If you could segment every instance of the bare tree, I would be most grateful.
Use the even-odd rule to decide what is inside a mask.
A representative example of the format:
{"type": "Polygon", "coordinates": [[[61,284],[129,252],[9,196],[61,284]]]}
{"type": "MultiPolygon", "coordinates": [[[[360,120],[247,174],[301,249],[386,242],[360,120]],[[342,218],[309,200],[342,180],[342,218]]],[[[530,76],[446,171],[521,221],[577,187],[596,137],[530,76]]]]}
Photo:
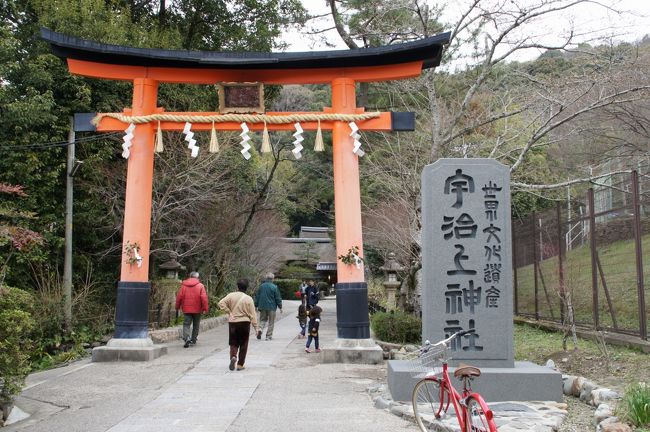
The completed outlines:
{"type": "Polygon", "coordinates": [[[615,37],[617,29],[609,27],[590,30],[571,25],[554,34],[555,38],[549,42],[548,23],[561,21],[579,7],[609,8],[591,0],[465,0],[445,8],[438,2],[420,0],[359,2],[330,0],[335,27],[348,46],[370,40],[387,44],[429,36],[443,29],[451,31],[450,42],[443,54],[443,68],[427,70],[417,79],[375,85],[377,108],[405,108],[416,111],[419,120],[416,131],[407,137],[387,136],[382,140],[369,140],[375,144],[362,166],[369,180],[390,191],[389,198],[365,203],[367,239],[383,248],[389,247],[402,255],[402,261],[414,262],[412,269],[419,268],[420,223],[419,218],[420,173],[425,165],[441,157],[490,157],[510,166],[513,179],[524,190],[530,181],[541,183],[558,180],[548,167],[535,167],[541,160],[530,155],[568,146],[603,124],[586,120],[598,115],[616,116],[618,124],[628,122],[641,126],[644,122],[635,107],[646,104],[650,88],[647,72],[647,59],[632,52],[621,53],[617,45],[603,42],[603,36],[615,37]],[[512,63],[526,50],[559,54],[533,63],[512,63]],[[386,211],[388,204],[400,210],[394,212],[386,211]],[[384,20],[388,13],[400,19],[384,20]],[[549,70],[542,69],[546,61],[549,70]]]}

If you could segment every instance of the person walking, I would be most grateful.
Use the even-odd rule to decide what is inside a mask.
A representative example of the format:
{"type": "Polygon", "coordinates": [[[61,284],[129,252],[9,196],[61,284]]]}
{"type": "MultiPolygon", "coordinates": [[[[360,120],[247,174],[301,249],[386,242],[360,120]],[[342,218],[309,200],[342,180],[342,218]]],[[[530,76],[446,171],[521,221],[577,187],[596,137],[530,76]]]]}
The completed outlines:
{"type": "Polygon", "coordinates": [[[306,290],[306,302],[307,310],[309,310],[318,303],[319,299],[319,291],[318,287],[313,280],[309,280],[307,289],[306,290]]]}
{"type": "Polygon", "coordinates": [[[308,337],[306,344],[305,351],[307,353],[311,353],[310,347],[312,340],[315,342],[315,353],[320,353],[321,352],[319,344],[319,335],[320,315],[322,311],[321,307],[314,305],[309,312],[308,337]]]}
{"type": "Polygon", "coordinates": [[[305,337],[306,328],[307,324],[308,313],[305,306],[302,303],[298,308],[298,315],[295,317],[298,319],[300,328],[301,329],[298,336],[299,339],[305,337]]]}
{"type": "Polygon", "coordinates": [[[272,340],[275,319],[277,308],[282,314],[282,299],[278,287],[272,282],[274,278],[273,272],[266,274],[263,282],[259,287],[255,296],[255,308],[260,311],[260,324],[256,336],[259,341],[268,321],[268,327],[265,338],[267,340],[272,340]]]}
{"type": "Polygon", "coordinates": [[[201,314],[207,313],[209,308],[207,295],[204,285],[199,281],[199,272],[191,272],[190,277],[182,282],[181,287],[177,295],[175,308],[178,312],[181,308],[184,315],[183,334],[184,348],[188,348],[192,344],[196,344],[200,326],[201,314]],[[192,326],[192,333],[190,338],[190,326],[192,326]]]}
{"type": "Polygon", "coordinates": [[[218,304],[219,308],[228,314],[229,332],[230,359],[229,370],[234,370],[236,362],[238,371],[245,369],[245,362],[247,353],[251,324],[257,333],[258,327],[257,316],[253,299],[246,292],[249,286],[249,279],[242,278],[237,281],[237,285],[238,291],[230,293],[223,298],[218,304]]]}
{"type": "Polygon", "coordinates": [[[301,304],[304,306],[306,306],[306,292],[308,285],[305,280],[303,280],[299,288],[301,299],[301,304]]]}

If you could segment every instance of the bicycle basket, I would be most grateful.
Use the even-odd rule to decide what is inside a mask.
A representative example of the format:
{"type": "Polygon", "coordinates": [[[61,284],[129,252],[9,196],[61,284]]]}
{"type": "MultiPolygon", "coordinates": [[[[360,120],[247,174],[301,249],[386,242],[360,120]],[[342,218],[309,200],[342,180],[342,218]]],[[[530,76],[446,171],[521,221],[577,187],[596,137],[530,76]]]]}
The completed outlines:
{"type": "Polygon", "coordinates": [[[437,373],[439,368],[441,370],[442,361],[447,355],[448,348],[443,345],[438,346],[430,346],[428,350],[422,353],[418,352],[419,356],[410,360],[409,371],[412,377],[419,379],[424,378],[425,375],[431,372],[437,373]]]}

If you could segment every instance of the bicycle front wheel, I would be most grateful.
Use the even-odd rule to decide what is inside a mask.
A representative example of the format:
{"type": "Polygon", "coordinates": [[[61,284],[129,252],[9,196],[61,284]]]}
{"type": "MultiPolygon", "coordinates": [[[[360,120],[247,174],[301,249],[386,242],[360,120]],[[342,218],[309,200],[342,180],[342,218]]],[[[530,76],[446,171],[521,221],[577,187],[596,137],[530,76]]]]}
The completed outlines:
{"type": "Polygon", "coordinates": [[[467,398],[466,411],[465,432],[497,432],[496,425],[492,417],[492,413],[488,408],[486,403],[479,397],[471,396],[467,398]]]}
{"type": "Polygon", "coordinates": [[[413,390],[412,399],[412,403],[414,412],[415,420],[421,431],[425,432],[429,431],[428,424],[440,414],[444,400],[443,394],[444,390],[441,386],[437,378],[432,379],[423,379],[418,382],[413,390]]]}

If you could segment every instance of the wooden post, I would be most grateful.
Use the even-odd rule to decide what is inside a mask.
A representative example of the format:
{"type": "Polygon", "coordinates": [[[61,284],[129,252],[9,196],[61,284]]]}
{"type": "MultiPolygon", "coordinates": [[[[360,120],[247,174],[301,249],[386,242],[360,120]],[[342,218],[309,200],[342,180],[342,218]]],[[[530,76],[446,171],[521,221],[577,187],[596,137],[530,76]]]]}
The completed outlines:
{"type": "MultiPolygon", "coordinates": [[[[353,139],[350,135],[351,129],[347,122],[335,122],[332,133],[333,143],[333,165],[336,247],[336,256],[347,255],[348,251],[356,245],[359,249],[359,256],[363,257],[362,229],[358,156],[353,151],[353,139]]],[[[337,259],[337,336],[342,339],[370,339],[367,288],[364,278],[364,265],[358,266],[351,264],[345,264],[337,259]]],[[[332,112],[337,113],[352,113],[356,111],[355,81],[350,78],[335,78],[332,82],[332,112]]]]}
{"type": "Polygon", "coordinates": [[[72,171],[75,161],[75,141],[74,118],[72,117],[70,123],[70,127],[67,154],[66,183],[66,200],[65,223],[65,243],[64,266],[64,275],[63,279],[64,285],[64,306],[65,328],[67,332],[72,332],[72,242],[73,220],[73,175],[72,171]]]}
{"type": "MultiPolygon", "coordinates": [[[[151,216],[152,190],[154,159],[154,131],[151,123],[144,123],[136,126],[128,160],[124,217],[124,226],[121,271],[121,281],[148,282],[151,216]],[[127,241],[132,245],[138,244],[138,252],[142,259],[141,265],[127,263],[129,258],[126,253],[127,241]]],[[[157,82],[151,79],[142,78],[134,80],[133,87],[133,102],[132,111],[134,116],[151,114],[155,112],[157,100],[157,82]]]]}
{"type": "Polygon", "coordinates": [[[590,234],[591,267],[592,275],[592,312],[594,329],[598,330],[600,326],[599,321],[599,313],[598,286],[596,238],[595,204],[594,193],[594,189],[589,187],[588,195],[590,234]]]}
{"type": "MultiPolygon", "coordinates": [[[[138,125],[135,129],[128,160],[123,240],[120,282],[118,284],[115,324],[115,339],[148,339],[148,305],[150,288],[149,275],[149,261],[152,191],[154,160],[154,131],[151,123],[138,125]],[[142,260],[140,264],[134,262],[135,254],[127,251],[129,244],[132,248],[137,244],[137,251],[142,260]]],[[[132,114],[137,115],[146,115],[155,112],[157,101],[157,90],[158,84],[155,80],[144,78],[134,79],[132,114]]]]}
{"type": "Polygon", "coordinates": [[[540,317],[539,310],[538,287],[538,268],[539,264],[538,259],[537,243],[536,216],[536,212],[533,212],[531,216],[533,235],[532,234],[533,242],[533,257],[534,261],[533,265],[534,277],[534,296],[535,318],[538,321],[540,317]]]}
{"type": "MultiPolygon", "coordinates": [[[[355,246],[359,247],[360,256],[363,257],[359,172],[358,156],[353,153],[353,139],[350,135],[351,130],[348,124],[344,122],[336,122],[332,131],[333,145],[333,164],[336,246],[336,256],[346,255],[349,249],[355,246]]],[[[337,78],[332,81],[332,108],[334,113],[354,113],[356,108],[355,95],[355,81],[348,78],[337,78]]],[[[337,265],[337,277],[339,283],[354,282],[364,282],[363,266],[346,265],[339,261],[337,265]]]]}
{"type": "Polygon", "coordinates": [[[559,200],[556,206],[557,239],[558,257],[558,273],[560,296],[560,319],[563,326],[565,323],[565,318],[566,296],[564,274],[564,249],[562,241],[561,207],[559,200]]]}
{"type": "Polygon", "coordinates": [[[643,263],[642,240],[641,241],[642,232],[640,218],[641,214],[640,195],[640,189],[638,173],[635,169],[632,173],[632,190],[633,196],[634,218],[635,251],[636,263],[637,285],[640,336],[643,340],[647,339],[647,324],[646,320],[644,282],[643,263]]]}

